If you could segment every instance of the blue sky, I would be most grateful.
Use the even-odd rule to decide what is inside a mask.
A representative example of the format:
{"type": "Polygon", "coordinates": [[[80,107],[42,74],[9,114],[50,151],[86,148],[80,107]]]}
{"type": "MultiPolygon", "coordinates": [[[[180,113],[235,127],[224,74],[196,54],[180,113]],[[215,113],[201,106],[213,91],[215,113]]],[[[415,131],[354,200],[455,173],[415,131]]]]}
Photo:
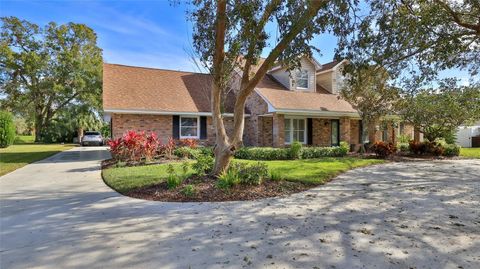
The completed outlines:
{"type": "MultiPolygon", "coordinates": [[[[185,6],[172,6],[168,0],[147,0],[131,1],[127,0],[113,1],[74,0],[69,1],[53,0],[33,1],[11,0],[0,0],[0,16],[15,16],[43,26],[49,22],[54,21],[60,24],[70,22],[83,23],[94,29],[98,36],[98,44],[103,50],[104,60],[109,63],[113,63],[181,70],[198,71],[190,58],[191,45],[192,23],[186,20],[185,6]]],[[[332,60],[336,42],[335,37],[328,35],[322,35],[311,42],[322,50],[322,55],[316,53],[315,57],[321,62],[327,62],[332,60]]]]}
{"type": "MultiPolygon", "coordinates": [[[[52,20],[60,24],[70,22],[83,23],[94,29],[98,36],[98,44],[103,50],[103,54],[105,62],[139,66],[153,67],[177,70],[198,71],[190,58],[192,47],[191,43],[192,23],[186,20],[185,7],[181,5],[172,6],[168,0],[40,0],[34,1],[12,0],[0,0],[0,16],[15,16],[43,26],[52,20]]],[[[320,54],[314,54],[315,58],[322,63],[332,61],[336,42],[335,36],[324,34],[313,39],[311,44],[322,50],[320,54]]],[[[455,70],[449,70],[441,73],[441,77],[457,77],[464,83],[468,83],[468,73],[455,70]]],[[[272,26],[273,34],[275,30],[272,26]]]]}

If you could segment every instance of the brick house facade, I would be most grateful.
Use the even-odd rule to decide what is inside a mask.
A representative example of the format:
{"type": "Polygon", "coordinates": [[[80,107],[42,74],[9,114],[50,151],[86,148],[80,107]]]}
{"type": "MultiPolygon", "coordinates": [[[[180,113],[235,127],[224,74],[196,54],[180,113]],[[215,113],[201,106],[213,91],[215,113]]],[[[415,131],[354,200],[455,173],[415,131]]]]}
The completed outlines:
{"type": "MultiPolygon", "coordinates": [[[[353,151],[362,143],[361,132],[363,125],[357,112],[350,104],[339,98],[338,92],[341,79],[340,70],[345,62],[334,62],[322,65],[312,59],[304,58],[301,62],[301,67],[298,71],[289,73],[280,66],[274,67],[260,82],[255,90],[247,99],[245,110],[244,144],[251,146],[283,147],[294,141],[298,141],[306,145],[321,146],[337,145],[342,141],[349,143],[353,151]]],[[[209,90],[211,86],[211,77],[206,74],[108,64],[104,64],[103,85],[103,98],[104,112],[111,122],[112,138],[121,137],[128,130],[155,132],[164,143],[171,137],[176,139],[187,138],[198,139],[202,145],[215,145],[215,129],[213,125],[210,111],[209,90]]],[[[413,138],[413,130],[409,125],[395,126],[373,123],[368,126],[369,139],[392,141],[401,133],[409,134],[413,138]]],[[[233,130],[232,106],[226,102],[225,107],[224,122],[227,134],[231,134],[233,130]]]]}

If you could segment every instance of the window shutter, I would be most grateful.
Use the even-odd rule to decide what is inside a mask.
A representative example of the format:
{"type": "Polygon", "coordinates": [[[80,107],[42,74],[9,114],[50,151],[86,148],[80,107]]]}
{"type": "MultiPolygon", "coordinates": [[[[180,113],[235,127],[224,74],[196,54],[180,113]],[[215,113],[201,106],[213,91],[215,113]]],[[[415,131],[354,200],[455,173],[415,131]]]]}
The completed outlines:
{"type": "Polygon", "coordinates": [[[172,118],[173,122],[172,123],[172,132],[173,130],[172,137],[175,139],[179,139],[180,135],[179,124],[180,117],[177,115],[173,115],[172,118]]]}
{"type": "Polygon", "coordinates": [[[313,122],[312,118],[307,118],[307,143],[308,145],[312,145],[313,143],[313,138],[312,140],[313,134],[313,122]]]}
{"type": "Polygon", "coordinates": [[[200,139],[207,139],[207,117],[205,116],[201,116],[200,119],[200,139]]]}

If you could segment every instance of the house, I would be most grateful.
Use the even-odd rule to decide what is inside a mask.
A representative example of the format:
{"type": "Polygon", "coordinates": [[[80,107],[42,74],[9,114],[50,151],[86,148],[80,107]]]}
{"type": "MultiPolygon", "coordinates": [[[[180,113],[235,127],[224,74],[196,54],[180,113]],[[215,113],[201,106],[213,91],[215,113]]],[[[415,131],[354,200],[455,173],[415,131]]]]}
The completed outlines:
{"type": "MultiPolygon", "coordinates": [[[[353,150],[362,142],[360,133],[363,127],[358,112],[349,104],[338,96],[343,79],[341,70],[346,61],[319,64],[316,60],[305,57],[301,59],[301,67],[291,74],[281,66],[274,66],[260,82],[251,96],[247,99],[244,138],[245,145],[282,147],[296,140],[306,145],[325,146],[339,145],[340,141],[347,141],[353,150]]],[[[105,115],[110,119],[113,138],[119,137],[128,130],[155,132],[164,142],[170,137],[177,139],[189,138],[198,139],[202,144],[213,145],[215,141],[215,131],[212,123],[210,105],[210,89],[212,81],[210,75],[206,74],[111,64],[103,64],[103,103],[105,115]]],[[[398,133],[409,133],[413,138],[413,129],[408,126],[385,125],[383,129],[373,124],[369,128],[371,134],[376,136],[378,140],[393,141],[398,133]]],[[[232,104],[225,102],[223,114],[227,132],[231,132],[233,125],[232,104]]]]}
{"type": "Polygon", "coordinates": [[[456,144],[461,145],[459,146],[467,148],[474,147],[480,147],[480,121],[476,122],[471,125],[466,126],[461,126],[457,129],[456,138],[456,144]]]}

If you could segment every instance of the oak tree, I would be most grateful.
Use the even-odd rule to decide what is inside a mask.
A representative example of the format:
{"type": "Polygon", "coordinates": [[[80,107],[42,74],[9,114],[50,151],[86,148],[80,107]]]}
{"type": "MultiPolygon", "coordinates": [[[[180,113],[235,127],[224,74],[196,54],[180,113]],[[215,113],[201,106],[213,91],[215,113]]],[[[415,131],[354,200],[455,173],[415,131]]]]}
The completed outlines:
{"type": "Polygon", "coordinates": [[[102,52],[96,43],[97,38],[95,32],[84,24],[69,23],[64,25],[58,25],[52,22],[42,28],[33,23],[13,17],[2,17],[2,21],[0,41],[0,93],[3,97],[2,106],[8,107],[14,111],[32,111],[35,123],[35,141],[41,141],[52,120],[58,112],[70,105],[85,105],[95,108],[101,109],[101,92],[102,52]]]}
{"type": "Polygon", "coordinates": [[[211,91],[211,110],[216,133],[214,174],[218,175],[227,169],[234,153],[243,144],[244,116],[245,102],[256,86],[274,64],[280,64],[291,70],[299,66],[301,56],[312,57],[312,51],[318,50],[308,43],[318,34],[330,32],[336,35],[340,43],[344,42],[350,31],[354,22],[353,17],[357,10],[357,0],[254,0],[246,1],[206,0],[194,0],[194,7],[189,16],[194,23],[193,42],[194,48],[205,68],[209,70],[213,78],[213,85],[211,91]],[[232,136],[227,135],[222,115],[222,94],[230,87],[235,87],[234,114],[234,127],[232,136]],[[234,74],[239,75],[239,84],[230,83],[234,74]],[[261,53],[269,49],[266,59],[261,59],[261,53]],[[269,27],[277,29],[273,32],[268,31],[269,27]]]}

